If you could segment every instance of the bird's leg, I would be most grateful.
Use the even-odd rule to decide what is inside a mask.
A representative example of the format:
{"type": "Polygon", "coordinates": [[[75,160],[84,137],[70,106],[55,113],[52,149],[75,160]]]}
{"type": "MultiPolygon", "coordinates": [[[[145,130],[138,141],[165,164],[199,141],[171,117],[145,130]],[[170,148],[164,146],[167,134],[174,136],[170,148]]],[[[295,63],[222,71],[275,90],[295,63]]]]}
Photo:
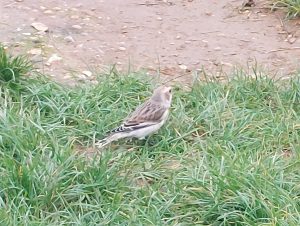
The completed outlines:
{"type": "Polygon", "coordinates": [[[154,146],[156,144],[155,141],[154,141],[150,139],[150,140],[146,142],[150,145],[148,146],[154,146]]]}
{"type": "Polygon", "coordinates": [[[133,141],[132,137],[128,138],[124,141],[127,143],[132,143],[132,139],[133,141]]]}

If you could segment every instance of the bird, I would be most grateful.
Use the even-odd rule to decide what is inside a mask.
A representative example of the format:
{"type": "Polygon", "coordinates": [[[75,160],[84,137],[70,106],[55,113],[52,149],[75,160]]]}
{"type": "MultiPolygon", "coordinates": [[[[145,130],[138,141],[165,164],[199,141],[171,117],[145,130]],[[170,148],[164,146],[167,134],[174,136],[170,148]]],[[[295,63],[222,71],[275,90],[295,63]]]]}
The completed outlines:
{"type": "Polygon", "coordinates": [[[120,126],[110,131],[108,135],[103,139],[97,142],[96,145],[99,149],[109,144],[114,141],[125,138],[137,138],[141,140],[147,136],[159,130],[163,126],[167,119],[169,114],[169,110],[171,106],[172,98],[172,87],[162,85],[154,90],[152,96],[146,101],[135,109],[123,122],[120,126]]]}

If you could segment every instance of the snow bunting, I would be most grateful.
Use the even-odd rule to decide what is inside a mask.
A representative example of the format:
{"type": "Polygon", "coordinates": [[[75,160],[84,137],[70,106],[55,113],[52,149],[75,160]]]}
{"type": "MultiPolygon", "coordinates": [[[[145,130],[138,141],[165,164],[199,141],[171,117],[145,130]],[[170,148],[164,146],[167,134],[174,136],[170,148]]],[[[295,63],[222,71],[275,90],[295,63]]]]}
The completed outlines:
{"type": "Polygon", "coordinates": [[[99,147],[102,147],[114,141],[124,138],[134,138],[143,139],[147,136],[155,132],[160,129],[167,119],[169,113],[169,109],[171,105],[172,98],[171,87],[161,86],[155,89],[151,97],[144,103],[135,109],[137,110],[130,114],[120,126],[111,131],[109,135],[95,144],[99,147]]]}

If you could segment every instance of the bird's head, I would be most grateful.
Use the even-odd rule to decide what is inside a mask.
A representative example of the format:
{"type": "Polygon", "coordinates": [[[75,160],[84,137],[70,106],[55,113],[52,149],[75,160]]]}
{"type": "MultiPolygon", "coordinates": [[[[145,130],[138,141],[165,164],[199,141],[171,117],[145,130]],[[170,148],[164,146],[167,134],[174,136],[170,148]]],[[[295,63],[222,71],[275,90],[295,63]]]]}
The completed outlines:
{"type": "Polygon", "coordinates": [[[155,89],[151,98],[151,100],[160,104],[164,106],[165,107],[169,108],[171,106],[172,96],[172,88],[168,86],[161,86],[155,89]]]}

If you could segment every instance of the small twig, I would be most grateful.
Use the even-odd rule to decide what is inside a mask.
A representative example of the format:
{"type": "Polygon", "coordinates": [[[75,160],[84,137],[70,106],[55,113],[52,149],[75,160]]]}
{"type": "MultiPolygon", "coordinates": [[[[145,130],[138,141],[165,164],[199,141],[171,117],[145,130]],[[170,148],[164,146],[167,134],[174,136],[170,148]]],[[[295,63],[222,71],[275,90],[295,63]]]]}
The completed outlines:
{"type": "Polygon", "coordinates": [[[287,28],[286,26],[283,22],[283,21],[279,16],[278,18],[279,20],[282,28],[285,33],[289,34],[290,33],[287,28]]]}
{"type": "MultiPolygon", "coordinates": [[[[221,32],[218,30],[216,30],[214,31],[200,32],[200,34],[205,34],[214,33],[221,32]]],[[[194,41],[193,39],[192,41],[194,41]]],[[[197,41],[196,39],[195,41],[197,41]]]]}
{"type": "Polygon", "coordinates": [[[300,49],[300,47],[293,47],[291,48],[281,48],[274,50],[267,51],[265,52],[266,54],[274,52],[285,51],[293,50],[300,49]]]}
{"type": "Polygon", "coordinates": [[[14,2],[9,4],[8,4],[3,7],[6,8],[10,7],[18,2],[14,2]]]}
{"type": "Polygon", "coordinates": [[[182,75],[177,76],[173,78],[163,82],[162,84],[165,84],[169,82],[173,81],[178,78],[185,76],[186,76],[186,74],[182,74],[182,75]]]}
{"type": "Polygon", "coordinates": [[[158,5],[160,4],[154,3],[138,3],[135,5],[142,5],[149,6],[158,5]]]}

